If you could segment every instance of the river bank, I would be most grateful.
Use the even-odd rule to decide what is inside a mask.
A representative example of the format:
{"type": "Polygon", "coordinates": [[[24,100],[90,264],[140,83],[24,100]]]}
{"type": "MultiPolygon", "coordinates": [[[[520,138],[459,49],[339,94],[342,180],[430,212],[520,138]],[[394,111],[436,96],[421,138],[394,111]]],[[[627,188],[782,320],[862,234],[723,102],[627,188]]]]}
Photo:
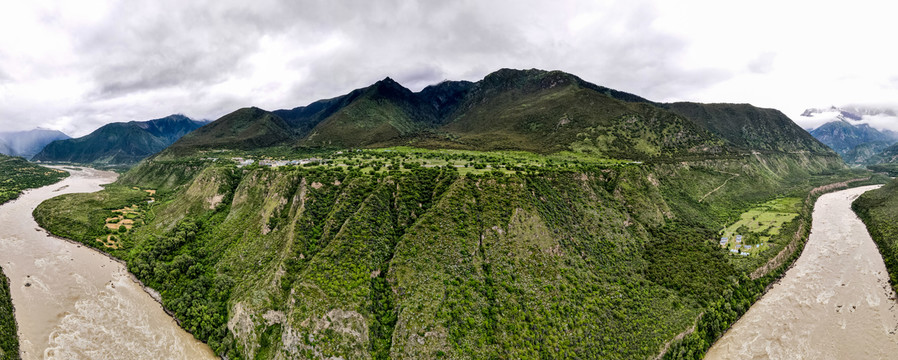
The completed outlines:
{"type": "Polygon", "coordinates": [[[742,317],[706,354],[709,359],[778,358],[812,359],[827,358],[887,358],[898,352],[898,311],[883,260],[863,224],[851,210],[851,202],[861,194],[878,186],[865,186],[822,195],[815,204],[810,236],[801,256],[778,282],[757,302],[742,317]]]}
{"type": "Polygon", "coordinates": [[[66,168],[72,175],[59,183],[25,192],[16,200],[0,206],[0,221],[5,225],[0,231],[0,265],[10,279],[10,288],[18,322],[21,353],[24,359],[61,358],[154,359],[165,358],[215,358],[210,349],[182,329],[127,271],[124,265],[93,249],[49,235],[35,223],[31,215],[34,208],[44,200],[66,193],[99,191],[102,185],[116,180],[116,173],[88,169],[74,170],[66,168]]]}

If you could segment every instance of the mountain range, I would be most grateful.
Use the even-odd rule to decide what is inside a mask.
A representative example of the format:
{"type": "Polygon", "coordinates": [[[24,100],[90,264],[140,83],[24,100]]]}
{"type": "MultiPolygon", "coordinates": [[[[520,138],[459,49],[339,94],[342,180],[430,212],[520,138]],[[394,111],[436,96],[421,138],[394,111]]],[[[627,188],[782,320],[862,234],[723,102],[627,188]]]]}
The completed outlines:
{"type": "Polygon", "coordinates": [[[39,129],[10,132],[0,132],[0,154],[15,156],[20,156],[29,159],[40,151],[48,144],[57,140],[69,139],[69,136],[57,130],[39,129]]]}
{"type": "Polygon", "coordinates": [[[305,149],[356,148],[404,145],[420,147],[477,150],[519,150],[545,154],[563,151],[570,151],[597,156],[638,160],[660,160],[680,157],[725,156],[752,151],[807,151],[824,154],[828,149],[805,132],[779,111],[742,104],[657,103],[638,96],[589,83],[574,75],[558,71],[501,69],[478,81],[443,81],[415,93],[389,78],[338,97],[321,100],[296,108],[271,111],[254,108],[239,109],[207,125],[179,115],[149,121],[108,124],[82,138],[51,142],[33,158],[38,161],[82,163],[100,166],[129,166],[164,149],[166,154],[177,156],[215,149],[245,150],[272,147],[305,149]]]}
{"type": "Polygon", "coordinates": [[[155,120],[122,122],[107,124],[87,135],[79,138],[60,140],[49,143],[38,153],[32,158],[36,161],[47,162],[63,162],[109,166],[133,165],[143,159],[164,149],[186,134],[202,126],[205,122],[196,121],[181,115],[172,115],[155,120]]]}
{"type": "Polygon", "coordinates": [[[837,120],[822,125],[810,131],[810,134],[833,149],[842,156],[846,163],[853,164],[864,164],[875,158],[877,154],[898,141],[898,133],[888,130],[878,130],[867,124],[853,124],[847,120],[837,120]]]}
{"type": "Polygon", "coordinates": [[[169,155],[190,154],[198,150],[221,149],[243,150],[262,147],[281,146],[296,148],[344,148],[407,145],[420,147],[480,150],[519,150],[541,153],[568,151],[615,158],[640,159],[669,159],[681,156],[717,155],[750,151],[807,151],[823,154],[830,151],[777,110],[759,108],[745,104],[656,103],[634,95],[589,83],[573,75],[558,71],[502,69],[477,82],[447,81],[412,92],[389,78],[342,96],[291,109],[270,111],[254,108],[239,109],[180,139],[164,152],[169,155]]]}

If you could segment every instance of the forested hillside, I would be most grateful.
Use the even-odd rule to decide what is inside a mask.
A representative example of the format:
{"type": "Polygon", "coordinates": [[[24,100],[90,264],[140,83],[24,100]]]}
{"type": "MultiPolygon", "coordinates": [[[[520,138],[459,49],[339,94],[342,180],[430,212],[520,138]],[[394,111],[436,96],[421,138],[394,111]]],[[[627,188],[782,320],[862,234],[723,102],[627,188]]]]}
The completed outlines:
{"type": "Polygon", "coordinates": [[[17,335],[17,326],[13,310],[13,306],[10,295],[9,284],[7,277],[0,270],[0,359],[5,360],[19,359],[19,345],[17,335]]]}
{"type": "Polygon", "coordinates": [[[829,150],[825,145],[813,137],[778,110],[758,108],[748,104],[706,104],[682,102],[665,104],[670,110],[691,120],[734,145],[743,149],[751,149],[757,151],[776,151],[781,152],[804,151],[823,153],[829,150]]]}
{"type": "Polygon", "coordinates": [[[403,145],[434,149],[460,149],[484,151],[520,150],[543,154],[570,151],[597,157],[639,160],[721,157],[752,151],[801,151],[824,155],[834,153],[777,110],[757,108],[747,104],[698,104],[692,103],[658,104],[637,96],[589,83],[571,74],[555,71],[501,69],[476,82],[443,82],[414,93],[389,78],[339,97],[319,101],[289,110],[266,111],[258,108],[240,109],[183,138],[164,151],[160,156],[169,160],[201,151],[228,149],[243,151],[277,146],[310,150],[376,147],[403,145]]]}
{"type": "Polygon", "coordinates": [[[883,258],[891,280],[891,286],[898,291],[898,181],[893,181],[882,187],[882,188],[864,193],[852,205],[853,209],[863,221],[877,246],[883,258]]]}
{"type": "Polygon", "coordinates": [[[810,131],[813,136],[840,154],[848,164],[876,163],[875,156],[884,149],[898,141],[895,133],[890,131],[880,131],[866,124],[860,124],[856,125],[847,120],[839,120],[824,124],[810,131]]]}
{"type": "MultiPolygon", "coordinates": [[[[750,280],[744,275],[773,258],[798,230],[798,220],[789,224],[770,250],[748,258],[736,258],[716,245],[717,230],[750,205],[781,195],[803,196],[813,186],[849,177],[832,158],[787,155],[675,164],[604,163],[536,156],[525,160],[506,153],[448,152],[393,148],[330,156],[341,163],[299,167],[235,166],[233,162],[220,160],[150,161],[130,171],[117,185],[97,194],[67,195],[47,201],[34,212],[39,223],[56,234],[71,237],[128,261],[130,271],[162,294],[163,302],[190,332],[230,358],[331,358],[437,358],[532,357],[643,358],[657,354],[666,342],[695,323],[700,314],[727,303],[740,315],[770,279],[750,280]],[[132,205],[140,208],[133,231],[114,231],[115,244],[100,240],[110,233],[102,224],[110,210],[132,205]],[[146,204],[146,189],[156,189],[156,203],[146,204]]],[[[675,345],[676,354],[701,354],[706,343],[675,345]]]]}
{"type": "Polygon", "coordinates": [[[190,134],[124,174],[117,183],[98,193],[66,195],[43,202],[33,214],[43,228],[122,258],[137,277],[161,293],[163,304],[197,337],[228,358],[406,358],[649,358],[663,353],[667,358],[700,358],[713,341],[734,322],[797,255],[808,229],[813,187],[870,175],[847,168],[838,156],[777,111],[736,104],[662,104],[592,84],[562,72],[503,69],[477,82],[445,82],[415,93],[388,79],[343,96],[288,110],[270,112],[256,108],[240,109],[190,134]],[[738,225],[740,220],[762,211],[771,203],[788,214],[775,231],[738,225]],[[729,227],[757,246],[736,254],[717,242],[729,227]],[[105,226],[113,210],[127,208],[133,228],[105,226]]]}
{"type": "Polygon", "coordinates": [[[204,122],[195,121],[182,115],[172,115],[167,117],[148,121],[140,121],[120,122],[107,124],[87,135],[79,138],[54,141],[50,143],[34,156],[33,160],[47,162],[56,162],[86,164],[103,167],[116,166],[130,166],[145,158],[162,150],[186,134],[202,126],[204,122]]]}

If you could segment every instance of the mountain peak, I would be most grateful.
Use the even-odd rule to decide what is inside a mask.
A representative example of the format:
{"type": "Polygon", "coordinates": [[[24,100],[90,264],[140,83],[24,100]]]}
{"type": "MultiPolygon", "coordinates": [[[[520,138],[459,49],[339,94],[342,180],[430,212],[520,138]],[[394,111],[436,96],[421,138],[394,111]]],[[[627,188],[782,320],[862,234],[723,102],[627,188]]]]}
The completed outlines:
{"type": "Polygon", "coordinates": [[[384,79],[377,82],[370,87],[369,88],[380,90],[396,90],[404,92],[411,92],[400,84],[389,77],[385,77],[384,79]]]}
{"type": "Polygon", "coordinates": [[[893,143],[898,139],[893,133],[880,131],[868,124],[853,124],[846,118],[840,115],[834,120],[828,122],[810,131],[810,134],[840,154],[847,163],[862,163],[871,155],[893,143]]]}
{"type": "Polygon", "coordinates": [[[547,71],[535,69],[523,70],[503,68],[485,76],[482,82],[486,85],[494,85],[492,86],[501,85],[518,85],[529,80],[535,80],[543,75],[548,73],[547,71]]]}
{"type": "Polygon", "coordinates": [[[499,77],[503,78],[518,77],[525,77],[536,76],[544,74],[549,73],[549,71],[532,68],[530,69],[520,69],[502,68],[492,73],[487,75],[487,77],[499,77]]]}
{"type": "Polygon", "coordinates": [[[182,114],[178,113],[179,114],[172,114],[162,118],[162,119],[181,120],[193,120],[188,117],[182,114]]]}

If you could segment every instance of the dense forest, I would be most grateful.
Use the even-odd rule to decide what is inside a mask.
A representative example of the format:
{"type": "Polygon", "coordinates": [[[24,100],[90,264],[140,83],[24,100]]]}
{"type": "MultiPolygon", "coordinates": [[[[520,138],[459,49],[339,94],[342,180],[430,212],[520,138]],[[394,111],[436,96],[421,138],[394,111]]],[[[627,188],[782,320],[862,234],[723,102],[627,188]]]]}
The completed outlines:
{"type": "MultiPolygon", "coordinates": [[[[750,257],[736,257],[715,244],[720,229],[755,204],[786,195],[804,198],[812,187],[859,176],[828,160],[787,156],[690,164],[646,164],[495,152],[441,152],[406,147],[358,152],[304,155],[329,161],[271,167],[256,162],[239,168],[235,162],[195,158],[144,162],[101,193],[64,195],[44,202],[33,213],[40,224],[55,234],[81,241],[127,261],[130,272],[161,293],[164,306],[172,311],[186,329],[228,358],[324,358],[335,356],[358,358],[642,358],[657,355],[671,338],[695,325],[696,331],[670,346],[669,358],[697,358],[756,299],[783,267],[754,279],[748,273],[780,253],[772,249],[750,257]],[[134,229],[110,231],[103,220],[125,206],[134,209],[134,229]],[[146,189],[156,189],[155,201],[149,204],[146,189]]],[[[770,242],[783,249],[809,215],[809,205],[770,242]]]]}
{"type": "Polygon", "coordinates": [[[6,276],[0,270],[0,359],[4,360],[19,359],[19,345],[17,335],[17,326],[13,311],[13,306],[10,295],[9,282],[6,276]]]}

